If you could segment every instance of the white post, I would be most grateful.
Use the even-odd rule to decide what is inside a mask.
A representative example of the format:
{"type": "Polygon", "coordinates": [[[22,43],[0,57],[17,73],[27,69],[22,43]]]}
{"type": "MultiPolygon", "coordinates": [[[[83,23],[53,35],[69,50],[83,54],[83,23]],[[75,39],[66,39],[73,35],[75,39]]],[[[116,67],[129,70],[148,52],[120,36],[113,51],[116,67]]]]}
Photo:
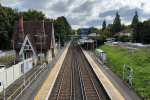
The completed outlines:
{"type": "Polygon", "coordinates": [[[22,53],[23,57],[23,81],[25,87],[25,74],[24,63],[25,65],[24,60],[24,52],[22,53]]]}
{"type": "Polygon", "coordinates": [[[131,70],[132,68],[132,63],[133,53],[133,49],[132,47],[132,51],[131,60],[131,70]]]}
{"type": "Polygon", "coordinates": [[[5,91],[4,84],[4,80],[3,83],[3,90],[4,100],[5,100],[5,91]]]}

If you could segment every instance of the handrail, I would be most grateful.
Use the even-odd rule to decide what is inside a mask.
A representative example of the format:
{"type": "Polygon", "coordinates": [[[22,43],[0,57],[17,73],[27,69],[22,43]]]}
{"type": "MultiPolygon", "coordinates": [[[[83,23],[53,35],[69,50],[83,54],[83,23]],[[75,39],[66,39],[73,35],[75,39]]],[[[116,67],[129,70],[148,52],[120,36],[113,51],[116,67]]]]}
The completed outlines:
{"type": "MultiPolygon", "coordinates": [[[[28,82],[32,77],[32,76],[36,74],[36,72],[40,70],[45,64],[46,66],[46,63],[45,63],[35,72],[33,72],[35,73],[31,75],[19,88],[6,100],[11,100],[11,98],[21,87],[22,89],[22,87],[26,82],[27,84],[27,80],[28,82]]],[[[20,94],[16,96],[17,98],[20,94]]],[[[30,84],[29,82],[28,86],[30,84]]],[[[26,88],[26,87],[25,86],[25,88],[26,88]]],[[[22,90],[21,91],[22,93],[22,90]]]]}

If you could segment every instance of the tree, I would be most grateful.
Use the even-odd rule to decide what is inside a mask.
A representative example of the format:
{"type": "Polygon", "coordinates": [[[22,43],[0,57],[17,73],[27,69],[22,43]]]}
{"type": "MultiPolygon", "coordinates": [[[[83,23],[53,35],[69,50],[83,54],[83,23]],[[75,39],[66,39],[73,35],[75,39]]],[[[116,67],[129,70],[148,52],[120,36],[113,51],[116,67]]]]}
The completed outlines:
{"type": "Polygon", "coordinates": [[[105,30],[106,26],[106,21],[104,19],[102,27],[102,32],[105,30]]]}
{"type": "Polygon", "coordinates": [[[54,23],[54,30],[55,38],[59,38],[59,36],[60,36],[62,40],[69,38],[71,38],[67,36],[72,34],[72,30],[70,25],[64,16],[60,16],[62,17],[57,17],[57,19],[53,21],[54,23]]]}
{"type": "Polygon", "coordinates": [[[139,20],[138,19],[138,14],[136,10],[135,15],[136,16],[134,16],[131,24],[131,28],[134,28],[134,24],[135,26],[137,24],[139,20]]]}
{"type": "Polygon", "coordinates": [[[78,28],[77,30],[77,34],[80,35],[81,35],[81,28],[78,28]]]}
{"type": "Polygon", "coordinates": [[[113,26],[112,30],[113,29],[112,31],[114,31],[113,34],[114,34],[121,31],[121,21],[120,16],[117,11],[116,16],[114,19],[113,26]]]}
{"type": "Polygon", "coordinates": [[[7,48],[8,46],[8,41],[9,43],[8,38],[8,33],[7,29],[10,27],[9,20],[6,13],[0,3],[0,42],[1,46],[0,44],[1,48],[7,48]]]}

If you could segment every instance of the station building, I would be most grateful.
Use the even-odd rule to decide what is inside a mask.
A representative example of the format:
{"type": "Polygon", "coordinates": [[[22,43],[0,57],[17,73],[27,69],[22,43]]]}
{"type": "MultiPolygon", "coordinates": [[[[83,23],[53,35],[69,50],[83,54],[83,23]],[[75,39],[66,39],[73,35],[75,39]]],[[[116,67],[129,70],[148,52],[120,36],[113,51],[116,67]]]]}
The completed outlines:
{"type": "MultiPolygon", "coordinates": [[[[36,21],[23,21],[23,17],[22,16],[20,12],[20,14],[19,21],[15,21],[14,26],[13,32],[12,35],[12,39],[14,42],[14,48],[16,52],[16,61],[22,61],[24,56],[25,59],[30,58],[32,58],[35,66],[37,63],[37,62],[43,61],[42,62],[50,63],[53,57],[56,55],[57,51],[55,43],[54,29],[53,22],[51,21],[44,21],[44,18],[39,16],[39,13],[38,16],[36,19],[36,21]]],[[[10,47],[11,48],[13,48],[13,42],[11,42],[10,47]]]]}

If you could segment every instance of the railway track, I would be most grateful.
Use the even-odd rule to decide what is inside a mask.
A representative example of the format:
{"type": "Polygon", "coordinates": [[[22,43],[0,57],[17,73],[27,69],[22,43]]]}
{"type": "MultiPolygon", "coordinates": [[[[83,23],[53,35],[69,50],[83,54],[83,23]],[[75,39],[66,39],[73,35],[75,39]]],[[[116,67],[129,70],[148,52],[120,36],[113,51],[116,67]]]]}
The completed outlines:
{"type": "Polygon", "coordinates": [[[49,98],[49,100],[108,100],[108,98],[99,81],[96,77],[89,64],[81,50],[81,49],[78,44],[74,41],[73,41],[70,46],[69,48],[66,56],[61,69],[54,86],[51,94],[49,98]]]}

